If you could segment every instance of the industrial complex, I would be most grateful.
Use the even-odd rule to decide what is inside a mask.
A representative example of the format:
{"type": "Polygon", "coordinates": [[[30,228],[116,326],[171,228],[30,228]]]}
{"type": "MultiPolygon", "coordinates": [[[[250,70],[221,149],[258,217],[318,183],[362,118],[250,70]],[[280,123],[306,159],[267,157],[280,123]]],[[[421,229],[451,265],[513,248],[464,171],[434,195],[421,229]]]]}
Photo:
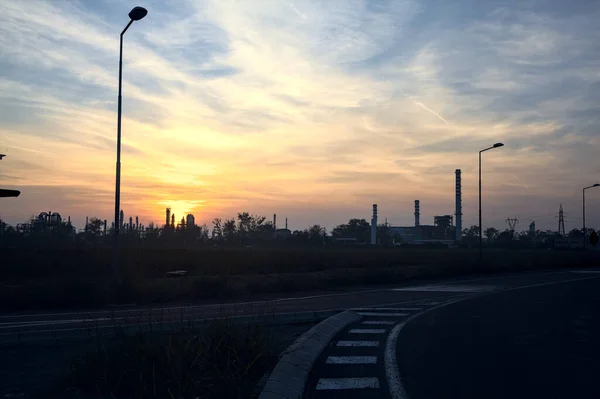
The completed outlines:
{"type": "MultiPolygon", "coordinates": [[[[440,215],[434,216],[432,225],[421,224],[420,217],[420,200],[414,200],[414,226],[390,226],[391,231],[394,236],[400,237],[403,243],[412,243],[416,244],[433,242],[449,244],[461,240],[462,224],[461,174],[461,170],[457,168],[455,172],[456,178],[455,183],[456,187],[455,196],[455,212],[454,217],[451,215],[440,215]]],[[[377,244],[376,230],[377,222],[377,204],[373,204],[373,213],[371,223],[371,245],[377,244]]]]}

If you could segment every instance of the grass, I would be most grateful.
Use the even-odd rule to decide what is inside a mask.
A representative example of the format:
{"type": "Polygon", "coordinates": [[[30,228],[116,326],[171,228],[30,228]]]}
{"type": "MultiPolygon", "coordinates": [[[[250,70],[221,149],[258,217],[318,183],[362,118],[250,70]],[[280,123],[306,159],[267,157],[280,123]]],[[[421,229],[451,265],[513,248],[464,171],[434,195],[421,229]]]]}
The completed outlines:
{"type": "MultiPolygon", "coordinates": [[[[477,273],[490,273],[550,268],[587,266],[599,262],[598,253],[540,250],[525,251],[486,249],[483,268],[477,264],[477,251],[465,249],[373,249],[367,248],[289,249],[216,249],[188,250],[150,249],[139,252],[135,250],[124,250],[122,268],[125,279],[118,301],[124,303],[148,304],[208,299],[217,300],[252,294],[316,290],[360,284],[397,283],[417,278],[435,278],[477,273]],[[166,278],[165,272],[178,269],[188,270],[188,277],[166,278]]],[[[5,257],[12,262],[3,263],[0,284],[0,308],[7,310],[23,310],[47,308],[101,307],[115,302],[111,284],[110,251],[84,250],[69,251],[59,250],[26,251],[11,249],[5,257]]]]}
{"type": "Polygon", "coordinates": [[[94,349],[73,361],[69,371],[60,382],[56,390],[55,397],[67,398],[72,397],[132,398],[140,399],[153,398],[185,399],[190,398],[212,399],[221,398],[249,398],[257,382],[276,359],[276,355],[270,352],[268,333],[259,326],[239,325],[227,320],[211,322],[197,331],[183,331],[177,334],[143,333],[129,335],[119,332],[115,337],[99,339],[94,349]]]}

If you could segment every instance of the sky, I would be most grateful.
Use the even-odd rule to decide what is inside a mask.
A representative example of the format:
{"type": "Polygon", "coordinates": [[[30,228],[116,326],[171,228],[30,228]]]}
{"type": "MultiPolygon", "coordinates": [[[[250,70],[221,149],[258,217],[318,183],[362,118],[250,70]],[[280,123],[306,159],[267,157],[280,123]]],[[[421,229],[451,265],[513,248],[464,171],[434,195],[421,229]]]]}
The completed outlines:
{"type": "MultiPolygon", "coordinates": [[[[132,25],[124,36],[121,205],[126,217],[138,215],[141,223],[163,223],[165,207],[170,206],[178,219],[191,212],[199,223],[210,223],[214,217],[229,218],[243,211],[278,218],[279,227],[287,216],[291,230],[319,224],[329,229],[354,217],[370,219],[372,204],[378,203],[380,220],[396,225],[412,225],[414,200],[421,200],[421,224],[433,224],[433,215],[454,214],[454,169],[463,170],[463,227],[477,223],[478,151],[500,141],[506,146],[483,153],[483,225],[505,229],[507,217],[520,219],[517,229],[527,229],[533,219],[538,229],[557,229],[559,204],[563,203],[567,230],[582,226],[582,187],[600,182],[600,39],[600,5],[599,1],[422,0],[275,0],[134,0],[3,1],[0,5],[0,154],[0,187],[21,190],[21,197],[0,199],[0,218],[13,225],[43,211],[58,212],[82,228],[86,216],[110,220],[114,215],[119,36],[134,5],[147,7],[148,16],[132,25]]],[[[600,189],[587,191],[587,225],[600,227],[600,189]]]]}

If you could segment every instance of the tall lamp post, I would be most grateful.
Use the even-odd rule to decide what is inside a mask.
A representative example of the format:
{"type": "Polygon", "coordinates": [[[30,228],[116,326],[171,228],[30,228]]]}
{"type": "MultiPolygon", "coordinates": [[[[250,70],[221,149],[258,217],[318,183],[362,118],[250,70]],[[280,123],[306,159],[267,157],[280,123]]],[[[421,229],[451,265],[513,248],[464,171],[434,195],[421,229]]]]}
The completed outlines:
{"type": "Polygon", "coordinates": [[[117,149],[116,172],[115,206],[114,230],[115,240],[113,266],[113,271],[118,282],[120,282],[119,265],[119,233],[120,225],[119,221],[120,207],[120,177],[121,165],[120,161],[121,151],[121,125],[122,103],[122,66],[123,44],[123,37],[125,33],[134,21],[138,21],[144,18],[147,14],[147,10],[142,7],[134,7],[128,14],[130,21],[123,30],[120,35],[119,75],[118,98],[118,110],[117,133],[117,149]]]}
{"type": "Polygon", "coordinates": [[[593,184],[593,185],[586,187],[583,188],[582,193],[582,197],[583,205],[582,209],[583,231],[583,249],[586,249],[587,245],[586,237],[586,233],[585,212],[585,190],[600,186],[600,184],[593,184]]]}
{"type": "Polygon", "coordinates": [[[479,264],[482,265],[482,209],[481,205],[482,201],[482,181],[481,177],[482,153],[486,151],[504,146],[504,143],[496,143],[492,146],[479,151],[479,264]]]}

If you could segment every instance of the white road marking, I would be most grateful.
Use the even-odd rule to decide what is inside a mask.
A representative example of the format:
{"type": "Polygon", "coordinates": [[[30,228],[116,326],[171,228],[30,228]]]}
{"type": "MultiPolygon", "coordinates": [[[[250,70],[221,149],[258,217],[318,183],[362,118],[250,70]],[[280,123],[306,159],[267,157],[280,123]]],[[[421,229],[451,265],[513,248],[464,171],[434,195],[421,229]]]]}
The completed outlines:
{"type": "Polygon", "coordinates": [[[342,347],[378,347],[379,345],[379,341],[338,341],[337,345],[335,346],[342,347]]]}
{"type": "Polygon", "coordinates": [[[353,329],[349,330],[349,333],[352,334],[380,334],[385,333],[386,330],[384,329],[362,329],[358,328],[360,329],[353,329]]]}
{"type": "Polygon", "coordinates": [[[600,270],[580,270],[578,271],[571,271],[571,273],[600,273],[600,270]]]}
{"type": "Polygon", "coordinates": [[[369,321],[364,321],[360,324],[367,325],[392,325],[396,323],[396,321],[386,320],[367,320],[369,321]]]}
{"type": "Polygon", "coordinates": [[[367,377],[365,378],[320,378],[317,384],[316,390],[333,390],[356,389],[375,389],[379,388],[379,382],[378,378],[374,377],[367,377]]]}
{"type": "Polygon", "coordinates": [[[377,364],[377,356],[329,356],[326,361],[327,364],[377,364]]]}
{"type": "Polygon", "coordinates": [[[400,378],[396,354],[396,350],[397,342],[400,330],[402,329],[407,322],[403,322],[394,327],[388,337],[386,344],[384,355],[384,365],[389,388],[392,399],[408,399],[408,398],[400,378]]]}
{"type": "Polygon", "coordinates": [[[393,313],[373,312],[355,312],[358,314],[363,316],[367,316],[396,317],[402,317],[409,316],[409,314],[407,313],[393,313]]]}
{"type": "Polygon", "coordinates": [[[399,288],[393,289],[393,291],[406,291],[429,292],[481,292],[493,290],[496,286],[481,286],[459,285],[428,285],[424,286],[420,286],[399,288]]]}
{"type": "Polygon", "coordinates": [[[422,310],[419,308],[399,308],[379,307],[360,307],[362,308],[349,309],[352,311],[369,311],[373,310],[380,311],[403,311],[418,310],[422,310]]]}

